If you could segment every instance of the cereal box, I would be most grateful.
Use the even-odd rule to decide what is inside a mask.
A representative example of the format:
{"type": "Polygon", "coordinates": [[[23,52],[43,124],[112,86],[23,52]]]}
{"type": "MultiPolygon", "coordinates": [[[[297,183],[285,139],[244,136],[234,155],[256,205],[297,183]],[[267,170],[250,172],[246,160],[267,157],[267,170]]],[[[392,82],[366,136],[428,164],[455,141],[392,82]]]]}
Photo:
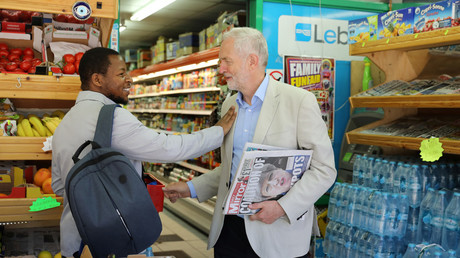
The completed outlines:
{"type": "Polygon", "coordinates": [[[351,44],[364,41],[373,40],[377,39],[376,34],[377,36],[377,15],[372,16],[359,19],[349,21],[348,32],[349,38],[349,44],[351,44]]]}
{"type": "Polygon", "coordinates": [[[417,7],[414,7],[414,33],[429,31],[439,29],[451,27],[452,21],[452,0],[447,0],[417,7]]]}
{"type": "Polygon", "coordinates": [[[409,34],[413,34],[414,10],[413,6],[405,9],[396,10],[384,13],[378,15],[378,39],[387,38],[409,34]]]}
{"type": "Polygon", "coordinates": [[[452,27],[460,25],[460,0],[453,0],[452,3],[452,11],[453,9],[452,18],[452,27]]]}

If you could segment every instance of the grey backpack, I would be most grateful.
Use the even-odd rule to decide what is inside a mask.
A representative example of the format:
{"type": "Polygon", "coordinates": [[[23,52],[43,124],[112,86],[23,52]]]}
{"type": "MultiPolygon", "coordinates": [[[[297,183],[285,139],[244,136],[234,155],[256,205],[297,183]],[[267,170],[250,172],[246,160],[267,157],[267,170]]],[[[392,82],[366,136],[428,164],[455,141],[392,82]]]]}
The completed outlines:
{"type": "Polygon", "coordinates": [[[160,218],[144,183],[129,160],[121,153],[111,148],[111,140],[114,111],[117,105],[104,105],[99,114],[95,135],[93,141],[88,140],[79,147],[72,158],[75,164],[70,171],[66,180],[65,188],[70,208],[83,243],[88,246],[93,257],[108,257],[109,254],[113,254],[117,257],[125,257],[130,254],[138,254],[155,242],[158,238],[162,229],[160,218]],[[80,154],[90,143],[93,149],[81,159],[78,158],[80,154]]]}

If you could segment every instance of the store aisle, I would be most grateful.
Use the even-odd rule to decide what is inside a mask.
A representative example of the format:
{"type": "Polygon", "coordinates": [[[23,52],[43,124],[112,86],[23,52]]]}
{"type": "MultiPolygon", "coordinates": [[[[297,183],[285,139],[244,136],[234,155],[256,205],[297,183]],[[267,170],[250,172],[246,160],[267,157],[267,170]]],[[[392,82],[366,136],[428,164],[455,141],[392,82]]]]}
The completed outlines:
{"type": "Polygon", "coordinates": [[[189,224],[164,208],[164,211],[159,213],[163,226],[162,232],[159,238],[153,246],[153,251],[155,256],[173,256],[176,258],[201,258],[213,257],[213,250],[206,250],[207,242],[207,235],[189,225],[189,224]]]}

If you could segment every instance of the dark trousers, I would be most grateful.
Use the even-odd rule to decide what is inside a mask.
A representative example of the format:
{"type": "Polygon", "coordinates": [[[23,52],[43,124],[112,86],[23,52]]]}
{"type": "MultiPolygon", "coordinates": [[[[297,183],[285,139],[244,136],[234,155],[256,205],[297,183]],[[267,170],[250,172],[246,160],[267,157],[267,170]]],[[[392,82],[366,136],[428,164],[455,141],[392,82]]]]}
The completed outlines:
{"type": "MultiPolygon", "coordinates": [[[[257,258],[259,257],[254,251],[250,245],[249,241],[247,237],[245,228],[244,223],[244,219],[234,215],[226,215],[224,220],[224,224],[222,230],[218,239],[214,247],[214,258],[257,258]]],[[[307,255],[298,258],[307,258],[308,254],[307,255]]]]}

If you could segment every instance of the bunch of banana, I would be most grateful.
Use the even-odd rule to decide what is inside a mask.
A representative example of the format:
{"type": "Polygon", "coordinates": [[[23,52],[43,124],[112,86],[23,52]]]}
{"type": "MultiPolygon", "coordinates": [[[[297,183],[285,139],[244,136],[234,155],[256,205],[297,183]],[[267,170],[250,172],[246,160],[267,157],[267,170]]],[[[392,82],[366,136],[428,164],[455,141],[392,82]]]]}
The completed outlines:
{"type": "Polygon", "coordinates": [[[50,132],[51,134],[55,134],[54,133],[57,127],[61,121],[62,120],[58,117],[54,117],[52,116],[50,117],[46,117],[42,118],[42,120],[44,123],[46,127],[50,132]]]}
{"type": "Polygon", "coordinates": [[[23,116],[18,119],[17,129],[18,127],[18,136],[31,137],[46,137],[47,135],[46,130],[40,119],[40,118],[35,115],[28,115],[27,119],[23,116]]]}
{"type": "Polygon", "coordinates": [[[52,112],[51,117],[59,117],[60,120],[62,120],[65,115],[65,113],[64,112],[60,110],[55,110],[57,111],[52,112]]]}

